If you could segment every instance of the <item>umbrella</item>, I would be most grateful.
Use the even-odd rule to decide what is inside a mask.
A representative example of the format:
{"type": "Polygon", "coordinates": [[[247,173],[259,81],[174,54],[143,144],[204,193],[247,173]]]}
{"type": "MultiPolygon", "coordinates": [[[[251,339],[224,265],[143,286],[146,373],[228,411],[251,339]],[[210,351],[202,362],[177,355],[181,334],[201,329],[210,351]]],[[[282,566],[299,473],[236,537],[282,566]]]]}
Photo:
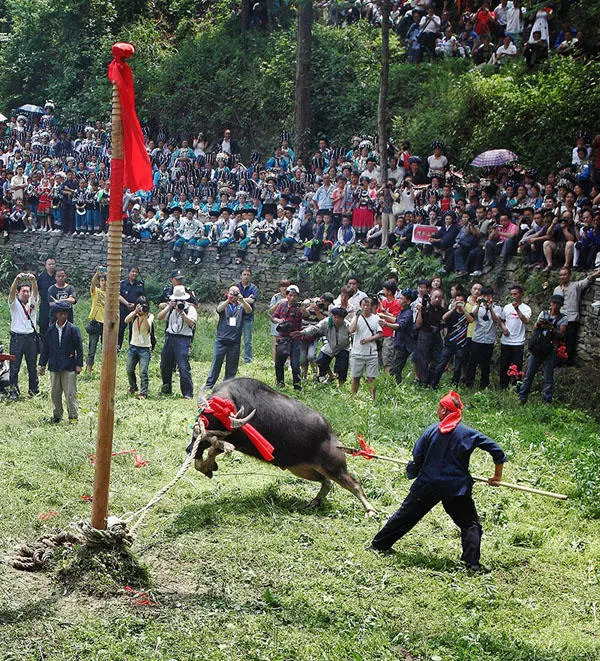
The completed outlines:
{"type": "Polygon", "coordinates": [[[44,114],[45,110],[41,107],[36,105],[30,104],[26,104],[16,109],[20,112],[35,114],[44,114]]]}
{"type": "Polygon", "coordinates": [[[0,122],[2,122],[7,121],[7,117],[0,113],[0,122]]]}
{"type": "Polygon", "coordinates": [[[486,151],[478,155],[471,163],[472,166],[479,167],[493,167],[502,165],[517,160],[517,155],[512,151],[505,149],[495,149],[486,151]]]}

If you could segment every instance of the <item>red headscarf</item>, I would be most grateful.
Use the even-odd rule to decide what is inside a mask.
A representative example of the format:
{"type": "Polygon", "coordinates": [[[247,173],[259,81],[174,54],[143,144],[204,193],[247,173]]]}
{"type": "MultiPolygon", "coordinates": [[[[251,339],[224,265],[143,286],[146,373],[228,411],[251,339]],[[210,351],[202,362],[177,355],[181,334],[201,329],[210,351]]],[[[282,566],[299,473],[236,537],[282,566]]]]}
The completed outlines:
{"type": "Polygon", "coordinates": [[[452,390],[441,398],[439,403],[449,412],[446,416],[440,423],[438,427],[441,433],[448,433],[454,430],[461,420],[462,414],[463,404],[459,394],[452,390]],[[458,403],[458,407],[455,401],[455,399],[458,403]]]}

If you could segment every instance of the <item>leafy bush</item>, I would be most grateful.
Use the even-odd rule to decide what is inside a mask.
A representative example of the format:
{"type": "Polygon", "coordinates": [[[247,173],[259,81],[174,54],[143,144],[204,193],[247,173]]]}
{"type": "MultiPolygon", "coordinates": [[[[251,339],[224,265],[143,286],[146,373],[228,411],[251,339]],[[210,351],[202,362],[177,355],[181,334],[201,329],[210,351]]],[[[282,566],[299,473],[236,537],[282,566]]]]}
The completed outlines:
{"type": "Polygon", "coordinates": [[[569,163],[575,132],[582,128],[593,130],[600,120],[600,88],[597,83],[600,76],[600,63],[593,61],[586,63],[567,57],[553,57],[533,72],[527,72],[521,59],[504,66],[499,76],[476,70],[465,72],[459,63],[444,63],[431,68],[429,78],[422,88],[422,95],[407,117],[399,116],[394,119],[394,132],[400,138],[409,137],[415,153],[428,154],[430,141],[442,138],[452,161],[466,167],[479,152],[493,148],[508,148],[517,153],[521,164],[549,170],[558,162],[569,163]]]}
{"type": "Polygon", "coordinates": [[[344,283],[351,274],[359,277],[361,281],[361,289],[371,294],[377,293],[390,272],[396,273],[401,287],[425,277],[430,278],[439,273],[440,263],[438,258],[426,255],[415,248],[411,248],[401,255],[387,250],[379,250],[375,254],[357,246],[354,246],[344,252],[331,265],[323,262],[316,263],[307,268],[305,266],[297,268],[293,274],[294,279],[302,283],[311,291],[322,292],[332,289],[332,283],[344,283]]]}

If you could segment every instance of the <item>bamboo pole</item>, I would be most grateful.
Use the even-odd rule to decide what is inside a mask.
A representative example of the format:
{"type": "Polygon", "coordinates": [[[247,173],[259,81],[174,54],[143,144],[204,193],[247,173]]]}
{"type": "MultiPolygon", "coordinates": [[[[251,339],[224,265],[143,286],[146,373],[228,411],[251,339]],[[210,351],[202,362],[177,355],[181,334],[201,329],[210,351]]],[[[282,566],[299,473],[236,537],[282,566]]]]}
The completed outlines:
{"type": "MultiPolygon", "coordinates": [[[[94,529],[105,530],[108,504],[112,446],[114,426],[114,404],[116,377],[116,366],[119,320],[119,305],[122,245],[122,219],[118,218],[109,223],[108,232],[107,271],[107,283],[103,333],[102,366],[101,370],[97,437],[92,516],[91,522],[94,529]]],[[[117,86],[113,82],[112,99],[112,159],[123,159],[123,138],[119,92],[117,86]]],[[[123,200],[123,181],[114,181],[111,176],[111,195],[123,200]]]]}
{"type": "MultiPolygon", "coordinates": [[[[503,481],[498,481],[495,486],[507,488],[552,498],[563,500],[567,500],[568,496],[564,494],[557,493],[520,485],[503,481]]],[[[402,465],[407,465],[409,461],[375,454],[368,454],[370,458],[382,460],[402,465]]],[[[343,446],[338,446],[338,448],[342,449],[348,454],[353,454],[359,450],[343,446]]],[[[480,476],[471,476],[474,481],[476,481],[488,484],[488,479],[480,476]]],[[[358,455],[362,457],[367,455],[358,455]]]]}

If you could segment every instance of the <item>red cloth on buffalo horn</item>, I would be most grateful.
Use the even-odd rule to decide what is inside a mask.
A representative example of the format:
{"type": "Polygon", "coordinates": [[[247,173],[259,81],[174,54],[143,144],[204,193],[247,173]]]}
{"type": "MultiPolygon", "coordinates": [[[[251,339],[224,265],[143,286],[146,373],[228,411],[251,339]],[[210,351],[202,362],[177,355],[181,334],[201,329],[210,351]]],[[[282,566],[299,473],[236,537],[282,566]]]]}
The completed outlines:
{"type": "MultiPolygon", "coordinates": [[[[230,415],[236,415],[236,407],[232,401],[216,396],[212,396],[209,402],[209,407],[204,409],[203,413],[213,414],[225,427],[228,431],[232,429],[230,419],[230,415]]],[[[246,422],[241,428],[259,452],[262,458],[269,462],[274,459],[273,453],[274,447],[259,431],[250,424],[246,422]]]]}

